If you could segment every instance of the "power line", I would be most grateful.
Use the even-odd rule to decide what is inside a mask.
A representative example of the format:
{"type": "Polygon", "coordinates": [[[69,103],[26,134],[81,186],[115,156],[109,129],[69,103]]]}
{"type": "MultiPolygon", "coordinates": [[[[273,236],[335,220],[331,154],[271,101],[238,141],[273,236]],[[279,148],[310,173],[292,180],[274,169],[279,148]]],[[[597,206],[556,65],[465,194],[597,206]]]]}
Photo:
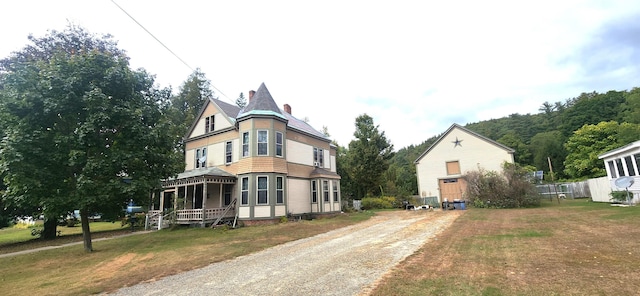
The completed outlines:
{"type": "MultiPolygon", "coordinates": [[[[195,72],[195,70],[181,58],[175,53],[167,46],[148,30],[130,14],[113,0],[110,1],[115,5],[124,13],[131,19],[147,33],[152,37],[161,45],[188,68],[193,72],[195,72]]],[[[220,90],[217,88],[212,84],[210,85],[223,96],[225,97],[233,103],[233,101],[220,90]]]]}

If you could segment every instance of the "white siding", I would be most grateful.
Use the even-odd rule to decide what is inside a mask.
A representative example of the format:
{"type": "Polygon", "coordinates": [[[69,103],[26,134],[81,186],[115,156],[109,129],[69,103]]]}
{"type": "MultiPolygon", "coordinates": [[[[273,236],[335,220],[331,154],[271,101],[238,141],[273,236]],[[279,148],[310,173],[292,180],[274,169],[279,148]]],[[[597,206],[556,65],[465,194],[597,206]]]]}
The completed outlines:
{"type": "Polygon", "coordinates": [[[310,197],[310,181],[306,180],[292,179],[287,179],[287,189],[288,187],[287,195],[288,209],[290,213],[295,214],[307,213],[311,212],[310,197]]]}
{"type": "Polygon", "coordinates": [[[601,178],[589,179],[588,182],[589,190],[591,194],[592,201],[597,202],[611,202],[611,197],[609,194],[611,191],[611,186],[608,177],[599,177],[601,178]]]}
{"type": "Polygon", "coordinates": [[[219,130],[227,128],[234,126],[234,124],[228,120],[227,120],[225,116],[221,114],[216,114],[215,117],[215,130],[219,130]]]}
{"type": "Polygon", "coordinates": [[[190,138],[191,138],[203,135],[205,130],[205,121],[204,117],[201,117],[197,122],[189,137],[190,138]]]}
{"type": "Polygon", "coordinates": [[[336,158],[335,156],[331,156],[330,158],[330,162],[331,166],[330,171],[335,172],[337,172],[336,158]]]}
{"type": "Polygon", "coordinates": [[[254,217],[256,218],[260,218],[271,217],[271,207],[269,206],[254,206],[254,217]]]}
{"type": "Polygon", "coordinates": [[[323,168],[327,169],[331,169],[332,165],[331,160],[330,150],[324,149],[323,152],[323,168]]]}
{"type": "Polygon", "coordinates": [[[238,217],[241,218],[250,218],[250,207],[239,207],[238,210],[238,217]]]}
{"type": "Polygon", "coordinates": [[[291,140],[286,140],[286,158],[288,162],[306,165],[313,166],[313,146],[312,146],[291,140]]]}
{"type": "Polygon", "coordinates": [[[278,217],[286,216],[286,206],[275,206],[275,216],[278,217]]]}

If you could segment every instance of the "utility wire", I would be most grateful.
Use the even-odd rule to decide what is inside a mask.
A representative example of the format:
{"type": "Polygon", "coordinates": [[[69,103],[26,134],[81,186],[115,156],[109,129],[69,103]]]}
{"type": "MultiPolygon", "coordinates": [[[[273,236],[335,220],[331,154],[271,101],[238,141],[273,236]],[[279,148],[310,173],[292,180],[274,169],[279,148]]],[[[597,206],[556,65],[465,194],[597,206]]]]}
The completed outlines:
{"type": "MultiPolygon", "coordinates": [[[[188,68],[193,72],[195,72],[195,70],[181,58],[175,53],[167,46],[148,30],[130,14],[113,0],[110,1],[115,5],[124,13],[131,19],[147,33],[152,37],[161,45],[188,68]]],[[[225,95],[222,91],[217,88],[212,84],[211,85],[212,87],[222,95],[228,99],[228,100],[232,101],[229,97],[225,95]]]]}

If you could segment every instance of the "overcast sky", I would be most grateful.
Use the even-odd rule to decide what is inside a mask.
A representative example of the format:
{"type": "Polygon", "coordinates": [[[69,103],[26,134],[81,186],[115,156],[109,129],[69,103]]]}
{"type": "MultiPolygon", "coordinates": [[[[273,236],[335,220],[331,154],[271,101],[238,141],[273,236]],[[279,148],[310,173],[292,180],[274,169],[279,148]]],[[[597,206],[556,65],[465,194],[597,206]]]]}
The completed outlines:
{"type": "Polygon", "coordinates": [[[325,125],[334,140],[344,147],[353,139],[355,117],[367,113],[398,149],[421,142],[444,131],[455,122],[461,125],[514,114],[538,113],[541,103],[562,101],[590,91],[627,90],[640,85],[640,2],[634,1],[330,1],[115,1],[185,62],[187,66],[169,52],[123,12],[111,0],[77,1],[7,1],[2,3],[0,58],[27,45],[27,35],[44,36],[49,29],[63,30],[69,20],[94,33],[109,33],[128,54],[133,68],[142,67],[156,76],[156,82],[163,87],[172,86],[175,92],[192,71],[189,67],[201,69],[211,81],[220,99],[233,103],[240,93],[255,89],[264,82],[278,105],[291,104],[293,116],[309,119],[309,123],[320,131],[325,125]]]}

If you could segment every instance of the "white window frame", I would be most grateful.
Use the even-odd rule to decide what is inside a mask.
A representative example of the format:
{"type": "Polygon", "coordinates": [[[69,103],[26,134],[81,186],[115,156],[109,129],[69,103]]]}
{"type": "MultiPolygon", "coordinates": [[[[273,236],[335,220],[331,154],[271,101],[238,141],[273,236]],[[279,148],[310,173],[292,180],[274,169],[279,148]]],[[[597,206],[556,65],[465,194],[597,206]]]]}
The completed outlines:
{"type": "Polygon", "coordinates": [[[314,147],[313,150],[313,158],[314,166],[316,166],[322,168],[324,167],[324,159],[323,150],[322,148],[314,147]]]}
{"type": "Polygon", "coordinates": [[[269,203],[269,177],[265,175],[261,175],[256,177],[256,205],[268,205],[269,203]],[[260,179],[265,177],[266,181],[266,188],[260,188],[260,179]],[[264,202],[260,202],[260,193],[261,191],[265,192],[266,196],[266,201],[264,202]]]}
{"type": "Polygon", "coordinates": [[[249,203],[249,177],[243,177],[241,180],[241,204],[244,205],[248,205],[249,203]]]}
{"type": "Polygon", "coordinates": [[[205,133],[209,133],[214,131],[215,129],[215,114],[205,118],[205,133]]]}
{"type": "Polygon", "coordinates": [[[269,154],[269,135],[268,130],[258,130],[257,133],[256,141],[257,145],[257,155],[260,156],[268,156],[269,154]],[[265,141],[261,142],[261,134],[265,134],[264,140],[265,141]],[[261,154],[261,146],[265,148],[265,152],[261,154]]]}
{"type": "Polygon", "coordinates": [[[195,157],[195,168],[205,168],[207,167],[207,163],[206,159],[207,155],[207,148],[205,147],[201,148],[197,148],[196,150],[195,157]],[[205,159],[204,163],[201,165],[199,159],[202,157],[206,158],[205,159]]]}
{"type": "Polygon", "coordinates": [[[250,133],[248,132],[244,132],[243,134],[242,132],[242,137],[241,142],[242,140],[242,157],[249,157],[250,155],[250,133]],[[245,136],[246,134],[246,138],[245,136]]]}
{"type": "Polygon", "coordinates": [[[277,176],[276,179],[276,204],[283,204],[284,202],[284,177],[281,176],[277,176]],[[277,185],[280,185],[280,188],[278,188],[279,186],[277,185]]]}
{"type": "Polygon", "coordinates": [[[233,148],[233,143],[232,141],[228,141],[226,142],[225,143],[225,164],[229,164],[232,163],[233,159],[233,152],[232,154],[233,148]]]}
{"type": "Polygon", "coordinates": [[[315,180],[311,180],[311,201],[312,203],[316,203],[318,202],[317,195],[317,181],[315,180]]]}
{"type": "Polygon", "coordinates": [[[275,140],[275,153],[276,157],[283,157],[284,151],[284,146],[283,144],[284,140],[284,136],[282,132],[275,132],[276,135],[275,140]],[[280,142],[277,140],[280,139],[280,142]]]}
{"type": "Polygon", "coordinates": [[[333,181],[332,184],[333,188],[333,201],[335,202],[339,202],[338,187],[338,183],[337,181],[333,181]]]}
{"type": "Polygon", "coordinates": [[[323,187],[322,193],[323,191],[323,200],[324,202],[328,202],[330,201],[329,182],[328,180],[323,180],[322,183],[323,187]]]}

